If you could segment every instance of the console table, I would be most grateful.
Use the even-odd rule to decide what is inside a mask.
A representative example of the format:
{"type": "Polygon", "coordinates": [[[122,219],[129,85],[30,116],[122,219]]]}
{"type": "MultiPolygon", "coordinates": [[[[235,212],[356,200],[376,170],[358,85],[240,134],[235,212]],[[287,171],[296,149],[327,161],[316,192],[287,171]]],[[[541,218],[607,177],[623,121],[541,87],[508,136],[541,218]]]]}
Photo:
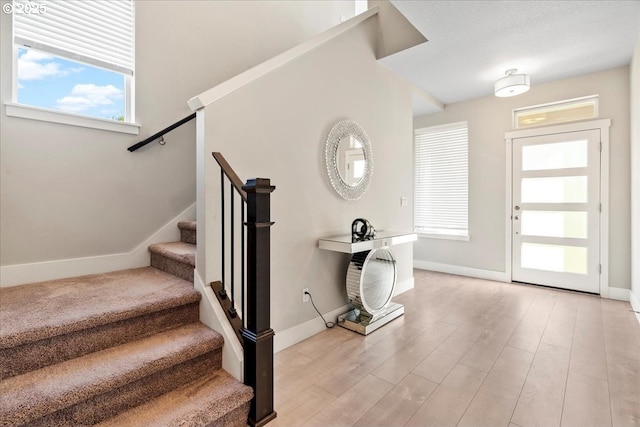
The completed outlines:
{"type": "Polygon", "coordinates": [[[338,317],[338,325],[364,335],[373,331],[404,314],[404,305],[391,302],[395,287],[397,274],[396,261],[391,251],[390,246],[417,241],[417,235],[412,233],[389,231],[377,231],[375,237],[364,240],[354,240],[350,234],[319,239],[318,244],[320,249],[352,254],[351,260],[346,274],[346,289],[350,302],[354,305],[354,309],[338,317]]]}

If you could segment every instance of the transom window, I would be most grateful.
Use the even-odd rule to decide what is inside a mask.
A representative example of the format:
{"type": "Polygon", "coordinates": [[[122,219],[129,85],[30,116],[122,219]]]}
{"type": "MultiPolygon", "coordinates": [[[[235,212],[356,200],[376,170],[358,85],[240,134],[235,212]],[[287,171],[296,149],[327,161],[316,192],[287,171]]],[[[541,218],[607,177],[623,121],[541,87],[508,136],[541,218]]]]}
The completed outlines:
{"type": "Polygon", "coordinates": [[[516,109],[513,112],[513,128],[518,129],[536,126],[548,125],[598,118],[598,95],[584,97],[516,109]]]}

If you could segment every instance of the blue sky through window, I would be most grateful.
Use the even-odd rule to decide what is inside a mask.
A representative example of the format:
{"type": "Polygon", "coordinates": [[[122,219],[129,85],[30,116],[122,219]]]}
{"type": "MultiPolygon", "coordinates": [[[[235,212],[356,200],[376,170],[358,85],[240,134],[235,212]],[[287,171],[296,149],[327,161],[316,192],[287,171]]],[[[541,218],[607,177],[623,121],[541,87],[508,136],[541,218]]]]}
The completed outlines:
{"type": "Polygon", "coordinates": [[[77,114],[101,118],[117,120],[121,119],[125,112],[124,75],[85,64],[67,60],[56,56],[25,48],[18,48],[18,103],[52,109],[77,114]]]}

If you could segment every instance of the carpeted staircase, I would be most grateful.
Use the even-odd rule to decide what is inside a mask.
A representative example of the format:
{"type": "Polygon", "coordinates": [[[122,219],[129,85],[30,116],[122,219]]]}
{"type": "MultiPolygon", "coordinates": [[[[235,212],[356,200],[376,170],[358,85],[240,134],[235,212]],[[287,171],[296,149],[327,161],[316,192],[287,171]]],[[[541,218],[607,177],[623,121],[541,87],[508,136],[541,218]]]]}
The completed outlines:
{"type": "Polygon", "coordinates": [[[192,286],[195,251],[195,221],[180,222],[181,241],[151,245],[151,266],[109,273],[71,278],[1,289],[0,294],[0,426],[85,426],[97,424],[103,426],[212,426],[245,427],[253,391],[221,369],[223,339],[220,335],[199,322],[199,295],[192,286]]]}

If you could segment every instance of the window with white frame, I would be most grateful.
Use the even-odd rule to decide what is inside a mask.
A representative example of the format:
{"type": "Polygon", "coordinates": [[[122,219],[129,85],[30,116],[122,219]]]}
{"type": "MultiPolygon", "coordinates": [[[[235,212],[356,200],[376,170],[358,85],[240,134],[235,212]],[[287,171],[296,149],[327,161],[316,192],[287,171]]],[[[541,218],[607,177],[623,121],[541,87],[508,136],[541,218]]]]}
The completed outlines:
{"type": "Polygon", "coordinates": [[[467,240],[469,235],[468,224],[468,126],[467,121],[419,129],[415,129],[415,196],[414,229],[421,236],[467,240]]]}
{"type": "Polygon", "coordinates": [[[599,95],[593,95],[584,97],[560,101],[534,106],[520,108],[513,110],[513,128],[518,129],[536,126],[543,126],[589,119],[598,118],[598,114],[599,95]]]}
{"type": "Polygon", "coordinates": [[[134,9],[133,0],[85,1],[15,0],[10,5],[13,18],[14,57],[13,102],[22,105],[76,115],[129,123],[134,122],[133,82],[134,70],[134,9]]]}

